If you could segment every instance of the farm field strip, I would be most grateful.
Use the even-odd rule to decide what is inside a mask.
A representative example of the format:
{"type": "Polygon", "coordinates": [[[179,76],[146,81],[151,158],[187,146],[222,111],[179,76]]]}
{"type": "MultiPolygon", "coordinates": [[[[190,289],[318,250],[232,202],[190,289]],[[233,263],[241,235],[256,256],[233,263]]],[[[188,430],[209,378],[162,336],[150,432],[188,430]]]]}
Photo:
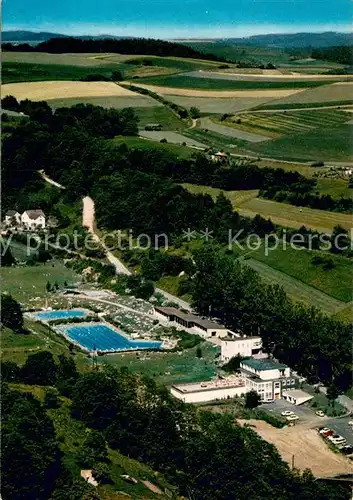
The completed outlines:
{"type": "Polygon", "coordinates": [[[202,149],[205,149],[207,146],[204,144],[188,137],[173,131],[148,131],[142,130],[140,132],[140,136],[145,137],[151,139],[155,141],[159,141],[165,138],[169,142],[176,144],[181,144],[181,146],[184,142],[187,146],[194,147],[202,149]]]}
{"type": "Polygon", "coordinates": [[[162,107],[163,105],[149,97],[136,94],[132,96],[114,96],[76,97],[66,98],[50,99],[48,103],[54,109],[61,107],[70,107],[80,103],[89,104],[106,108],[113,108],[120,109],[130,107],[141,109],[144,109],[148,113],[148,108],[162,107]]]}
{"type": "Polygon", "coordinates": [[[308,305],[315,306],[329,314],[333,314],[337,313],[345,307],[345,303],[334,298],[297,279],[292,277],[285,273],[277,270],[270,266],[252,258],[245,260],[238,259],[245,265],[247,265],[259,273],[262,278],[266,281],[273,284],[277,284],[283,287],[287,294],[296,301],[301,301],[308,305]]]}
{"type": "Polygon", "coordinates": [[[251,127],[255,129],[262,129],[280,133],[301,132],[319,127],[333,127],[347,122],[349,115],[343,111],[333,111],[319,110],[317,111],[300,111],[284,113],[265,113],[261,114],[260,112],[240,114],[234,116],[232,122],[232,126],[241,128],[242,126],[251,127]],[[238,120],[242,123],[237,125],[238,120]]]}
{"type": "Polygon", "coordinates": [[[2,92],[3,96],[12,95],[19,100],[27,99],[34,100],[48,100],[62,98],[89,97],[103,97],[118,96],[136,97],[135,93],[120,86],[112,82],[91,82],[69,81],[48,81],[44,82],[9,83],[2,86],[2,92]]]}
{"type": "Polygon", "coordinates": [[[246,141],[253,142],[260,142],[268,140],[268,137],[241,130],[236,128],[228,127],[225,125],[213,122],[210,118],[206,117],[200,119],[201,127],[218,133],[227,136],[232,137],[246,141]]]}
{"type": "Polygon", "coordinates": [[[167,100],[184,107],[189,108],[193,106],[198,108],[203,113],[213,114],[232,113],[249,109],[268,102],[274,99],[273,97],[266,98],[266,97],[243,98],[237,97],[230,98],[196,97],[169,95],[167,100]]]}
{"type": "MultiPolygon", "coordinates": [[[[205,89],[175,87],[163,86],[159,85],[159,82],[155,84],[147,84],[139,81],[137,86],[166,96],[170,95],[188,97],[237,98],[258,98],[277,99],[281,97],[287,97],[297,93],[301,93],[304,89],[295,89],[291,88],[283,89],[264,89],[261,87],[257,89],[247,90],[246,89],[240,90],[210,90],[206,85],[205,89]]],[[[128,85],[132,85],[135,83],[131,81],[125,81],[121,83],[128,85]]]]}
{"type": "Polygon", "coordinates": [[[282,105],[307,104],[325,103],[328,105],[332,102],[344,102],[349,100],[352,101],[353,87],[353,82],[341,82],[326,85],[326,84],[319,87],[308,89],[297,95],[288,96],[283,98],[278,97],[278,99],[272,102],[271,105],[282,105]]]}
{"type": "Polygon", "coordinates": [[[199,70],[185,73],[182,75],[186,77],[213,79],[220,79],[236,81],[254,81],[272,82],[276,80],[280,82],[305,82],[314,80],[321,81],[348,81],[352,79],[353,75],[331,75],[309,74],[282,74],[276,70],[272,71],[271,74],[258,74],[250,73],[246,74],[235,72],[227,72],[219,71],[215,72],[199,70]]]}

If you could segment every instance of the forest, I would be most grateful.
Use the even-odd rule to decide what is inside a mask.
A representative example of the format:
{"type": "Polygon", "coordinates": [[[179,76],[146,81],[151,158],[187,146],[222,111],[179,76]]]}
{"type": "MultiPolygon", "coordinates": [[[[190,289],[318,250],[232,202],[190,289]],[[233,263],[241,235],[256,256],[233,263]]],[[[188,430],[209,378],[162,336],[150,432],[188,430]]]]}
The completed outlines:
{"type": "Polygon", "coordinates": [[[167,390],[146,377],[140,378],[123,367],[119,372],[110,366],[80,374],[77,370],[73,358],[62,355],[55,359],[50,352],[44,351],[29,356],[22,368],[11,362],[2,362],[3,385],[2,390],[2,439],[3,461],[2,493],[7,500],[34,498],[38,500],[99,500],[99,493],[78,477],[78,470],[83,467],[91,469],[102,484],[109,483],[111,463],[108,454],[108,447],[151,466],[157,471],[162,472],[168,481],[175,486],[181,495],[198,500],[349,500],[349,488],[317,482],[309,470],[300,473],[283,462],[274,446],[262,440],[251,428],[238,425],[231,416],[202,411],[171,398],[167,390]],[[70,400],[71,420],[80,422],[86,426],[86,439],[74,450],[69,452],[65,446],[65,437],[57,435],[51,417],[64,405],[62,395],[70,400]],[[42,403],[29,391],[34,384],[43,387],[46,393],[42,403]],[[21,383],[21,393],[16,388],[16,383],[21,383]]]}
{"type": "Polygon", "coordinates": [[[324,60],[340,64],[351,66],[353,65],[353,46],[336,46],[334,47],[316,48],[312,50],[311,57],[315,59],[324,60]]]}
{"type": "Polygon", "coordinates": [[[53,38],[47,41],[42,42],[35,46],[27,44],[18,44],[5,43],[1,45],[4,51],[32,52],[63,53],[113,53],[139,55],[153,55],[163,57],[176,57],[200,59],[223,62],[226,60],[213,54],[203,53],[188,46],[168,41],[142,38],[122,39],[118,40],[112,39],[90,39],[86,40],[72,37],[67,37],[63,38],[53,38]]]}

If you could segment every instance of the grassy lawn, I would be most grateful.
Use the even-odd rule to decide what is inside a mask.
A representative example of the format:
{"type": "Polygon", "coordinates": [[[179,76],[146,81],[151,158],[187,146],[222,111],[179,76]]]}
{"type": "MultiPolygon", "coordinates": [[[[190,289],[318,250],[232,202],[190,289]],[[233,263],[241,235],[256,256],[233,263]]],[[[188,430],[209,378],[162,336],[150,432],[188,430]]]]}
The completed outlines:
{"type": "Polygon", "coordinates": [[[215,376],[216,368],[214,363],[216,354],[219,352],[219,348],[205,342],[200,344],[202,351],[204,357],[200,359],[196,357],[196,347],[183,352],[169,353],[155,352],[147,353],[130,353],[106,355],[99,358],[100,361],[111,364],[117,368],[125,366],[135,373],[149,376],[155,378],[158,383],[169,386],[176,383],[184,383],[204,380],[208,380],[215,376]]]}
{"type": "Polygon", "coordinates": [[[187,126],[187,122],[182,120],[170,110],[164,106],[157,106],[155,107],[148,108],[142,107],[144,108],[135,107],[134,110],[137,115],[139,119],[139,127],[144,128],[146,124],[151,123],[161,124],[163,126],[163,130],[184,130],[187,126]]]}
{"type": "Polygon", "coordinates": [[[301,384],[301,388],[305,391],[312,395],[315,399],[310,402],[310,407],[314,405],[315,411],[319,410],[319,409],[324,411],[326,415],[330,416],[334,416],[346,413],[345,410],[336,400],[333,407],[330,405],[326,395],[320,392],[317,393],[313,387],[309,385],[304,383],[305,384],[301,384]]]}
{"type": "Polygon", "coordinates": [[[138,137],[124,137],[120,136],[113,139],[115,144],[126,144],[128,147],[145,151],[153,151],[157,150],[161,151],[165,151],[179,157],[185,158],[189,158],[196,152],[192,149],[178,144],[168,143],[162,143],[151,140],[138,137]]]}
{"type": "Polygon", "coordinates": [[[314,81],[304,82],[292,81],[288,82],[264,81],[239,81],[222,79],[208,78],[199,78],[180,75],[174,76],[170,76],[143,78],[139,79],[139,82],[145,84],[172,87],[208,90],[245,90],[256,89],[260,90],[271,89],[288,89],[307,88],[320,86],[324,83],[328,84],[331,82],[314,81]]]}
{"type": "Polygon", "coordinates": [[[21,62],[4,62],[2,66],[2,84],[11,83],[33,81],[71,80],[78,80],[90,74],[101,74],[107,77],[111,76],[112,71],[117,70],[123,70],[125,66],[115,64],[103,66],[77,66],[53,64],[19,63],[21,62]]]}
{"type": "Polygon", "coordinates": [[[255,162],[257,166],[261,167],[280,168],[286,171],[297,171],[302,175],[309,178],[313,177],[317,173],[322,171],[322,167],[311,167],[310,165],[306,165],[294,162],[292,163],[278,161],[262,160],[255,162]]]}
{"type": "Polygon", "coordinates": [[[299,280],[342,302],[348,302],[352,300],[353,267],[350,259],[343,257],[331,255],[327,252],[311,251],[304,249],[299,251],[289,247],[285,250],[281,248],[270,250],[268,256],[265,255],[264,247],[251,253],[251,258],[261,262],[274,269],[299,280]],[[331,258],[334,264],[334,268],[330,270],[325,270],[322,265],[313,265],[312,258],[319,255],[324,258],[331,258]]]}
{"type": "Polygon", "coordinates": [[[277,158],[314,161],[317,160],[328,161],[332,160],[347,161],[353,161],[353,154],[351,144],[353,129],[352,125],[341,125],[336,127],[316,129],[302,133],[287,136],[274,140],[256,144],[251,146],[251,150],[259,154],[277,158]]]}
{"type": "Polygon", "coordinates": [[[337,313],[336,313],[334,317],[339,320],[343,321],[345,323],[353,323],[353,301],[346,306],[348,307],[343,308],[337,313]]]}
{"type": "Polygon", "coordinates": [[[69,284],[78,281],[79,277],[71,270],[65,267],[61,261],[55,260],[45,264],[39,264],[34,266],[12,267],[2,268],[0,272],[2,286],[2,290],[9,293],[18,301],[29,305],[31,303],[30,299],[37,297],[45,297],[47,294],[45,287],[48,280],[53,284],[56,280],[59,285],[64,285],[65,280],[69,284]]]}
{"type": "MultiPolygon", "coordinates": [[[[28,356],[42,350],[47,350],[53,353],[53,355],[65,354],[66,356],[70,355],[67,341],[62,335],[54,333],[46,326],[36,322],[25,320],[25,328],[30,332],[27,334],[17,334],[8,329],[3,329],[2,333],[1,352],[3,361],[12,361],[18,364],[23,364],[28,356]]],[[[82,352],[78,349],[74,348],[75,361],[80,369],[85,370],[90,366],[87,355],[82,352]]]]}

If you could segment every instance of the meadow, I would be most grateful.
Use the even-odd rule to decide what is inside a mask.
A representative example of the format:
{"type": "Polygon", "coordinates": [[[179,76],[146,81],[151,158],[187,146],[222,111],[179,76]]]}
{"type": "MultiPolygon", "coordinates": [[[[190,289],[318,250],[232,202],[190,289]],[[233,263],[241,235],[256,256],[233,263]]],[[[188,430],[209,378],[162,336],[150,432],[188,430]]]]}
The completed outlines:
{"type": "Polygon", "coordinates": [[[150,123],[161,124],[164,130],[184,130],[187,126],[187,122],[182,120],[172,111],[168,108],[164,106],[158,104],[158,101],[152,100],[158,105],[154,107],[146,108],[134,107],[134,110],[139,119],[139,127],[143,128],[150,123]]]}
{"type": "Polygon", "coordinates": [[[271,101],[272,98],[261,97],[247,98],[223,98],[201,97],[195,97],[179,96],[169,95],[168,100],[176,104],[186,108],[189,108],[193,106],[198,108],[203,114],[215,114],[232,113],[256,107],[264,103],[271,101]]]}
{"type": "Polygon", "coordinates": [[[144,151],[165,151],[176,156],[184,158],[190,158],[194,154],[194,150],[188,147],[177,144],[169,143],[163,143],[144,138],[138,137],[128,137],[117,137],[113,139],[115,144],[126,144],[130,148],[136,149],[144,151]]]}
{"type": "Polygon", "coordinates": [[[97,106],[101,106],[105,108],[113,108],[120,109],[128,107],[132,107],[147,113],[149,108],[161,107],[162,105],[150,97],[137,94],[130,96],[112,96],[80,97],[51,99],[48,103],[54,109],[61,107],[70,107],[80,103],[96,105],[97,106]]]}
{"type": "Polygon", "coordinates": [[[279,248],[269,250],[267,257],[263,248],[250,253],[251,258],[263,263],[272,268],[296,279],[342,302],[348,302],[352,300],[353,267],[351,259],[340,256],[336,256],[327,252],[311,251],[304,249],[294,249],[290,247],[285,249],[279,248]],[[327,270],[323,264],[314,265],[313,260],[316,257],[320,257],[325,261],[329,259],[332,261],[334,267],[327,270]]]}
{"type": "MultiPolygon", "coordinates": [[[[340,225],[349,231],[351,227],[352,219],[349,214],[345,214],[314,209],[303,207],[297,207],[293,205],[257,198],[258,190],[247,190],[243,191],[222,191],[231,201],[234,209],[242,215],[252,217],[258,214],[265,218],[269,218],[275,223],[284,227],[299,228],[304,225],[308,228],[323,232],[331,232],[336,225],[340,225]]],[[[183,184],[186,188],[192,192],[210,194],[214,199],[222,190],[206,186],[198,186],[191,184],[183,184]]]]}
{"type": "Polygon", "coordinates": [[[2,267],[0,272],[2,287],[2,291],[11,294],[17,300],[22,303],[29,305],[32,298],[37,297],[43,297],[47,296],[46,285],[48,281],[52,283],[56,282],[62,287],[66,281],[69,285],[77,282],[79,278],[73,271],[68,268],[59,260],[55,260],[44,264],[39,264],[32,266],[2,267]]]}
{"type": "Polygon", "coordinates": [[[329,128],[321,128],[296,134],[285,136],[274,140],[251,145],[251,150],[260,155],[282,159],[315,161],[320,160],[325,162],[332,161],[353,161],[353,153],[351,143],[353,130],[352,125],[345,124],[329,128]]]}

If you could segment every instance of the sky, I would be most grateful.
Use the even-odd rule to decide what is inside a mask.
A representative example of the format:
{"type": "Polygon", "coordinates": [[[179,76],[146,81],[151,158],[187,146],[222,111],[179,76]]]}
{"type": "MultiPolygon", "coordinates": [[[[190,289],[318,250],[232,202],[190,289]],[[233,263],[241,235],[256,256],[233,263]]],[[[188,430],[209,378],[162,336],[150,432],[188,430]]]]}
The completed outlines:
{"type": "Polygon", "coordinates": [[[254,34],[333,31],[350,31],[353,9],[353,0],[98,0],[61,0],[57,1],[37,0],[30,2],[26,0],[3,0],[3,30],[14,29],[21,29],[37,31],[52,31],[65,34],[82,35],[89,34],[93,35],[104,34],[159,37],[164,38],[185,37],[190,38],[207,37],[211,38],[249,36],[254,34]]]}

